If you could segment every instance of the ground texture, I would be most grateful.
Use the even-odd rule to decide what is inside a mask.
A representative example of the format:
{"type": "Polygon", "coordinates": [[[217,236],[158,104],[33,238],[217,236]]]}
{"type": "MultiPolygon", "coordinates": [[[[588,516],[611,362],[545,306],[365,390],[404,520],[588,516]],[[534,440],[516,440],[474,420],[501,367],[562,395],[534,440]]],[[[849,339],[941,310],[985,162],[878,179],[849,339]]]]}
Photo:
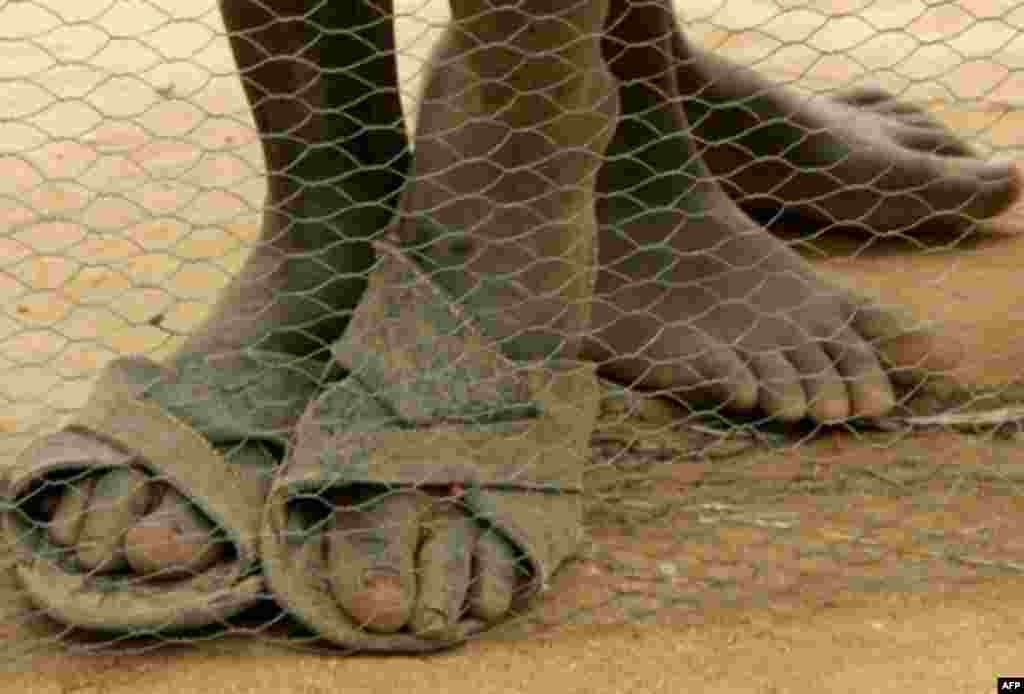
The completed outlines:
{"type": "MultiPolygon", "coordinates": [[[[928,382],[914,401],[915,413],[1008,411],[997,423],[945,421],[945,425],[808,431],[734,428],[727,435],[665,402],[609,398],[588,472],[588,538],[578,558],[562,570],[534,612],[490,636],[445,655],[410,658],[343,657],[297,651],[279,640],[286,630],[246,621],[249,634],[154,647],[154,642],[125,642],[97,653],[95,639],[69,633],[34,613],[7,579],[1,584],[0,691],[23,692],[405,692],[706,692],[992,691],[997,675],[1024,674],[1020,645],[1024,636],[1024,443],[1012,408],[1023,404],[1024,300],[1019,271],[1024,261],[1024,219],[1013,212],[970,237],[868,239],[850,232],[798,244],[822,270],[944,325],[951,347],[966,354],[962,370],[928,382]]],[[[0,365],[4,367],[1,458],[10,456],[54,417],[80,404],[94,370],[114,353],[168,354],[203,312],[215,290],[239,264],[252,237],[260,184],[251,132],[228,114],[244,119],[234,77],[191,83],[192,68],[157,60],[141,75],[161,91],[135,97],[155,105],[134,113],[130,91],[109,102],[125,115],[91,126],[87,114],[60,119],[71,140],[52,139],[0,161],[0,221],[26,231],[0,237],[0,296],[10,311],[0,315],[0,365]],[[215,169],[221,190],[194,193],[215,169]]],[[[922,54],[919,61],[945,74],[947,91],[911,93],[951,126],[989,146],[1013,149],[1024,124],[1012,101],[1020,86],[1008,77],[984,96],[1000,96],[987,106],[955,106],[982,83],[963,56],[988,51],[995,39],[966,31],[959,34],[962,69],[922,54]]],[[[725,44],[740,56],[766,48],[765,40],[742,29],[764,23],[765,2],[733,3],[729,14],[701,24],[705,41],[725,44]]],[[[873,21],[907,27],[918,12],[915,39],[955,28],[960,15],[925,12],[917,3],[890,3],[873,21]]],[[[812,84],[847,74],[828,61],[789,71],[812,84]]],[[[897,49],[866,43],[851,48],[868,68],[897,49]]],[[[1012,2],[960,2],[980,16],[1006,14],[1012,2]]],[[[62,73],[52,89],[71,100],[79,75],[62,73]]],[[[407,47],[429,45],[406,19],[407,47]]],[[[150,32],[148,40],[188,49],[179,38],[150,32]]],[[[145,26],[126,9],[114,21],[132,29],[145,26]]],[[[42,112],[29,106],[15,117],[32,124],[42,112]]],[[[791,239],[807,238],[808,229],[789,223],[791,239]]],[[[891,89],[906,86],[884,71],[878,74],[891,89]]],[[[797,66],[799,54],[766,57],[797,66]]],[[[133,62],[112,52],[108,64],[133,62]]],[[[98,86],[87,100],[104,103],[98,86]]],[[[857,27],[844,28],[853,46],[857,27]]]]}

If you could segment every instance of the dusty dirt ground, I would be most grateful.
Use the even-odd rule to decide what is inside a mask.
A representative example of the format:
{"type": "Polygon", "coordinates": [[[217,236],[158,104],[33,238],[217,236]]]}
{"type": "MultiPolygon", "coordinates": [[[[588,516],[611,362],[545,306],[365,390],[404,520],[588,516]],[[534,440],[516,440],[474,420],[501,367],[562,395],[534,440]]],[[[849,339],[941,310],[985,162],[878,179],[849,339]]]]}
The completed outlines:
{"type": "MultiPolygon", "coordinates": [[[[996,675],[1024,675],[1024,442],[1013,424],[989,431],[736,431],[725,437],[680,418],[683,413],[661,402],[608,401],[588,477],[588,542],[533,612],[493,635],[449,653],[428,657],[345,657],[296,651],[279,642],[283,629],[245,621],[246,635],[162,646],[129,641],[86,656],[97,644],[36,616],[7,581],[0,585],[0,692],[385,692],[389,691],[530,692],[706,691],[710,692],[993,691],[996,675]]],[[[150,5],[125,3],[101,13],[99,1],[61,10],[161,49],[152,56],[126,38],[90,54],[93,35],[83,27],[23,33],[47,38],[0,44],[25,74],[32,74],[38,44],[66,62],[49,69],[47,87],[63,99],[51,107],[28,86],[0,95],[17,120],[0,139],[0,228],[14,230],[0,236],[0,374],[0,458],[5,459],[81,401],[95,369],[114,354],[142,352],[160,356],[171,351],[244,256],[259,201],[258,157],[209,2],[178,3],[186,28],[147,18],[150,5]],[[118,81],[119,92],[90,77],[96,66],[142,77],[118,81]],[[106,109],[107,119],[93,119],[85,105],[106,109]]],[[[1019,401],[1024,317],[1024,216],[1012,213],[972,237],[874,240],[841,232],[800,246],[823,270],[943,324],[951,348],[966,355],[955,380],[1006,394],[972,404],[983,409],[1019,401]]],[[[962,58],[990,51],[999,27],[976,34],[950,4],[927,11],[919,2],[872,3],[863,13],[876,27],[912,25],[916,39],[954,36],[964,67],[955,71],[932,54],[875,77],[900,91],[927,66],[949,76],[938,92],[906,92],[979,143],[1014,154],[1024,127],[1017,105],[1024,89],[1006,69],[983,106],[967,104],[986,69],[962,58]]],[[[762,35],[743,28],[770,25],[792,39],[814,22],[771,20],[773,3],[729,2],[713,22],[696,14],[689,12],[705,40],[749,57],[772,46],[762,35]]],[[[443,2],[410,7],[403,35],[411,56],[424,56],[434,31],[422,18],[443,19],[443,2]]],[[[862,79],[834,61],[804,69],[793,51],[764,58],[781,73],[823,83],[838,76],[862,79]]],[[[894,44],[858,43],[858,27],[846,24],[843,32],[862,65],[877,70],[898,52],[894,44]]],[[[981,17],[1014,17],[1012,2],[974,0],[957,5],[981,17]]],[[[6,16],[0,13],[9,34],[46,17],[6,16]]],[[[998,65],[1020,66],[1017,41],[1004,44],[998,65]]],[[[408,83],[415,81],[416,59],[404,62],[408,83]]],[[[849,10],[864,3],[832,2],[817,5],[849,10]]],[[[815,39],[839,50],[835,36],[815,39]]],[[[789,227],[794,240],[809,230],[789,227]]],[[[18,13],[46,4],[22,3],[18,13]]]]}

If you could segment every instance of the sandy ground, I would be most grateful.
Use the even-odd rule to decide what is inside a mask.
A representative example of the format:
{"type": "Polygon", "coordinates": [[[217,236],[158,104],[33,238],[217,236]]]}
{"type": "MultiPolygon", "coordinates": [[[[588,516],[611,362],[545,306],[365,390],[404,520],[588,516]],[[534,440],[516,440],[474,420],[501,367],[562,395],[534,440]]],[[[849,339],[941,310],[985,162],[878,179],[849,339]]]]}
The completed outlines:
{"type": "MultiPolygon", "coordinates": [[[[641,436],[629,446],[613,435],[597,448],[589,477],[589,543],[535,612],[496,636],[432,658],[341,658],[292,653],[264,638],[231,639],[141,654],[133,643],[101,656],[57,655],[46,642],[61,631],[33,616],[8,585],[3,595],[0,692],[368,691],[539,692],[696,691],[760,692],[863,691],[992,691],[996,675],[1024,674],[1024,545],[1019,530],[1024,504],[1024,450],[1013,431],[998,436],[945,432],[914,434],[847,432],[716,449],[693,433],[641,436]]],[[[117,353],[170,353],[243,258],[255,227],[261,192],[260,159],[212,2],[176,1],[173,16],[147,2],[43,1],[0,6],[0,267],[0,462],[81,403],[96,369],[117,353]]],[[[812,88],[832,88],[863,81],[879,82],[920,102],[983,147],[1015,157],[1022,138],[1024,9],[1010,0],[965,0],[959,3],[833,1],[696,3],[680,3],[692,32],[710,45],[812,88]]],[[[874,242],[840,234],[804,248],[823,268],[944,324],[951,343],[968,355],[957,377],[963,382],[997,387],[1018,380],[1024,349],[1024,299],[1018,272],[1024,261],[1024,220],[1012,213],[975,238],[874,242]]],[[[400,4],[403,83],[411,104],[419,72],[447,10],[436,2],[400,4]]],[[[658,425],[666,414],[657,409],[632,417],[630,426],[658,425]]]]}

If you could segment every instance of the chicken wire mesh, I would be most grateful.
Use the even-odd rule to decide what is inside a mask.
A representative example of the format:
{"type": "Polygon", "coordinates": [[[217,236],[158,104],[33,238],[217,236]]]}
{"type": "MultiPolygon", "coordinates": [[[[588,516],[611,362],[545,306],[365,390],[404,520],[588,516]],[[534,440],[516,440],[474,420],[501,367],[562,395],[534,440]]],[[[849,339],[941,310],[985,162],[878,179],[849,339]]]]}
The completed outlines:
{"type": "Polygon", "coordinates": [[[35,0],[0,5],[4,111],[0,126],[2,453],[5,467],[4,656],[14,663],[40,652],[138,651],[171,644],[248,650],[252,643],[359,650],[433,650],[488,628],[516,636],[576,623],[636,621],[699,622],[718,605],[829,604],[838,593],[948,589],[992,575],[1015,581],[1024,567],[1017,520],[1022,509],[1018,387],[1010,331],[1017,318],[1012,273],[1015,175],[992,157],[1016,157],[1024,10],[1009,2],[697,2],[658,3],[481,3],[208,1],[63,3],[35,0]],[[837,282],[877,296],[887,313],[834,290],[837,282]],[[919,319],[954,318],[932,334],[899,314],[902,303],[919,319]],[[791,258],[787,245],[813,262],[813,274],[791,258]]]}

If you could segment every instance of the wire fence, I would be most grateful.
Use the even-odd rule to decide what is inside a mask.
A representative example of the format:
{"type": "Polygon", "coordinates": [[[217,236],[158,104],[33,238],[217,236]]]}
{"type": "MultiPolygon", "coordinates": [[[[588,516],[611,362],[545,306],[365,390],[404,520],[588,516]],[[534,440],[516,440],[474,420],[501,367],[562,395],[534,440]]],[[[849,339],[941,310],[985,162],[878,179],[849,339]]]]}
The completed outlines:
{"type": "Polygon", "coordinates": [[[1024,6],[1000,0],[946,2],[782,1],[535,3],[374,1],[192,0],[176,3],[33,0],[0,4],[0,455],[4,469],[3,655],[12,663],[42,652],[140,651],[169,644],[244,649],[255,643],[355,651],[428,651],[495,632],[516,637],[578,623],[700,623],[717,606],[829,604],[843,594],[898,590],[942,591],[985,577],[1019,577],[1024,570],[1019,343],[1015,169],[1024,100],[1024,6]]]}

